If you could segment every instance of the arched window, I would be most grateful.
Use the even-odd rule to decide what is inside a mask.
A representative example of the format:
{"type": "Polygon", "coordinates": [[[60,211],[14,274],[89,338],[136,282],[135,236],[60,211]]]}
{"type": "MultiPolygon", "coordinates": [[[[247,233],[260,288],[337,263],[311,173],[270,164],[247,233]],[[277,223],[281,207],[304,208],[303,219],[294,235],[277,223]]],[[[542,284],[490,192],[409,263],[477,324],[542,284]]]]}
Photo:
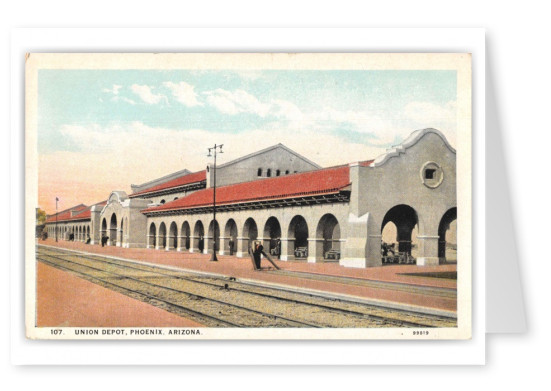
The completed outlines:
{"type": "Polygon", "coordinates": [[[179,197],[175,197],[174,200],[177,200],[178,198],[179,197]]]}
{"type": "Polygon", "coordinates": [[[276,172],[276,176],[280,176],[281,173],[279,169],[277,169],[276,172]]]}
{"type": "Polygon", "coordinates": [[[267,177],[271,177],[271,169],[267,169],[267,177]]]}
{"type": "Polygon", "coordinates": [[[290,171],[288,170],[286,170],[285,173],[285,175],[288,175],[290,171]]]}
{"type": "Polygon", "coordinates": [[[262,176],[262,168],[258,168],[257,172],[257,176],[260,177],[262,176]]]}
{"type": "Polygon", "coordinates": [[[164,204],[166,202],[163,198],[160,202],[160,204],[164,204]]]}

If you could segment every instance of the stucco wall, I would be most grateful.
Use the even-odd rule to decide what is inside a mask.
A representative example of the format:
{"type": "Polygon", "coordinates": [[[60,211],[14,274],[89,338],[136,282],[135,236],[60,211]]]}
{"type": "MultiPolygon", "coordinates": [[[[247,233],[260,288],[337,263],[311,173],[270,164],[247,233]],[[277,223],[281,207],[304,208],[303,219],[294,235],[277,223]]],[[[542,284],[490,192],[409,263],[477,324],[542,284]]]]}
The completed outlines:
{"type": "MultiPolygon", "coordinates": [[[[225,164],[218,160],[216,176],[217,176],[217,186],[222,186],[265,178],[269,168],[271,171],[271,177],[277,176],[277,170],[280,170],[280,175],[285,175],[286,171],[290,173],[310,171],[320,167],[297,154],[291,152],[283,146],[276,146],[275,148],[241,159],[225,164]],[[258,177],[258,168],[262,169],[262,175],[258,177]]],[[[207,174],[207,187],[211,187],[214,179],[213,174],[212,165],[208,164],[210,168],[207,174]]]]}

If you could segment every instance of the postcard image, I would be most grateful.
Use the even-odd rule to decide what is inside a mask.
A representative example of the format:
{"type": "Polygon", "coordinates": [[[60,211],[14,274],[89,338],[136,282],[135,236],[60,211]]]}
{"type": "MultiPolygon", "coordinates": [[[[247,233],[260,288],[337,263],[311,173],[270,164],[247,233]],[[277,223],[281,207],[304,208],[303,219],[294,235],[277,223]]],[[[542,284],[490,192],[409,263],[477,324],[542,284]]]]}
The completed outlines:
{"type": "Polygon", "coordinates": [[[30,53],[26,59],[25,102],[26,180],[26,336],[35,339],[470,339],[472,334],[471,259],[471,57],[469,53],[206,53],[168,54],[30,53]]]}

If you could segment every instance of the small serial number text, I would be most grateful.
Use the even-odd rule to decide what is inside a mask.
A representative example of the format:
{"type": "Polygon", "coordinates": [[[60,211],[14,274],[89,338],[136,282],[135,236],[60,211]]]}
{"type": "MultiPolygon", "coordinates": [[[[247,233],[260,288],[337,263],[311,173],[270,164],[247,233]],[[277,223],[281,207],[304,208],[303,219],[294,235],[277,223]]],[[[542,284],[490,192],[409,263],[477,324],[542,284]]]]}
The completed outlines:
{"type": "Polygon", "coordinates": [[[422,330],[420,331],[413,331],[413,335],[416,336],[429,335],[429,331],[427,330],[422,330]]]}

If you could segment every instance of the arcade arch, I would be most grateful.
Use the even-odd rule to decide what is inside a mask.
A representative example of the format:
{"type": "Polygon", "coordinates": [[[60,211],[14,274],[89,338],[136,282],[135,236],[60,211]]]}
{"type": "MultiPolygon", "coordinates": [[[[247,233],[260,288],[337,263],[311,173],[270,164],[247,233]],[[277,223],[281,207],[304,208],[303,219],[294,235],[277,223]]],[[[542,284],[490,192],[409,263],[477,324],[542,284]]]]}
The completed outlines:
{"type": "Polygon", "coordinates": [[[405,252],[411,255],[412,251],[412,234],[414,227],[418,225],[419,221],[417,212],[409,205],[402,204],[392,207],[385,215],[381,227],[381,234],[386,226],[390,221],[395,225],[396,233],[396,240],[398,244],[397,249],[398,252],[405,252]]]}
{"type": "Polygon", "coordinates": [[[230,238],[233,243],[233,248],[229,248],[229,244],[228,245],[229,253],[232,254],[236,251],[237,239],[238,234],[237,225],[234,219],[230,219],[226,222],[224,232],[224,236],[228,242],[228,244],[230,240],[230,238]]]}
{"type": "Polygon", "coordinates": [[[174,221],[170,224],[168,238],[168,242],[167,247],[166,245],[167,250],[176,250],[177,248],[177,238],[178,240],[177,225],[174,221]]]}
{"type": "Polygon", "coordinates": [[[441,262],[457,261],[456,251],[457,241],[457,227],[456,223],[457,219],[457,208],[453,207],[444,213],[439,224],[438,233],[439,238],[438,247],[438,256],[441,262]]]}
{"type": "Polygon", "coordinates": [[[186,220],[182,225],[181,230],[181,234],[180,232],[182,242],[180,246],[182,248],[180,249],[189,250],[190,248],[190,226],[189,224],[186,220]]]}
{"type": "Polygon", "coordinates": [[[245,221],[243,229],[243,238],[248,239],[248,243],[247,247],[249,253],[250,251],[254,241],[258,238],[258,230],[257,225],[254,219],[253,218],[249,218],[245,221]]]}
{"type": "Polygon", "coordinates": [[[112,246],[116,246],[117,236],[117,217],[115,213],[113,213],[110,220],[109,241],[112,246]]]}
{"type": "MultiPolygon", "coordinates": [[[[215,246],[216,251],[219,251],[220,247],[220,231],[219,224],[217,220],[212,220],[209,225],[208,234],[209,240],[214,240],[215,246]]],[[[212,241],[210,247],[212,248],[212,241]]]]}
{"type": "Polygon", "coordinates": [[[306,221],[302,215],[296,215],[291,221],[289,225],[288,233],[288,237],[292,245],[289,246],[289,255],[293,255],[297,258],[307,258],[308,254],[308,226],[306,221]]]}
{"type": "Polygon", "coordinates": [[[316,240],[316,252],[320,258],[327,259],[330,257],[337,260],[340,256],[341,245],[340,241],[341,237],[340,226],[336,217],[332,214],[325,214],[320,218],[316,231],[316,238],[321,240],[316,240]]]}
{"type": "Polygon", "coordinates": [[[203,224],[200,220],[195,223],[194,230],[194,242],[195,240],[194,246],[198,251],[199,252],[203,252],[204,250],[204,228],[203,224]]]}
{"type": "Polygon", "coordinates": [[[281,251],[281,227],[279,222],[277,218],[272,216],[265,223],[263,235],[264,241],[263,245],[266,252],[279,258],[281,251]]]}
{"type": "Polygon", "coordinates": [[[147,243],[148,248],[156,248],[156,226],[154,222],[153,221],[150,225],[148,236],[148,245],[147,243]]]}
{"type": "Polygon", "coordinates": [[[166,239],[167,233],[166,226],[164,222],[160,222],[162,223],[159,225],[157,245],[156,248],[161,249],[165,249],[166,247],[166,239]]]}

